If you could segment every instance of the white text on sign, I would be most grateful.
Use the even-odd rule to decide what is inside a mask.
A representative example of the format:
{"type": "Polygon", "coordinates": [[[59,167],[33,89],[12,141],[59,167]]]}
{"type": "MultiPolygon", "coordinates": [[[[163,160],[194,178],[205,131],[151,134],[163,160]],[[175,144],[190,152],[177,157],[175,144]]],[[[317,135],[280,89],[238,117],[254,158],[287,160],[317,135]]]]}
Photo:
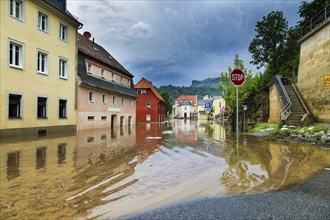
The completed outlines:
{"type": "Polygon", "coordinates": [[[233,74],[231,75],[232,81],[244,81],[244,74],[233,74]]]}

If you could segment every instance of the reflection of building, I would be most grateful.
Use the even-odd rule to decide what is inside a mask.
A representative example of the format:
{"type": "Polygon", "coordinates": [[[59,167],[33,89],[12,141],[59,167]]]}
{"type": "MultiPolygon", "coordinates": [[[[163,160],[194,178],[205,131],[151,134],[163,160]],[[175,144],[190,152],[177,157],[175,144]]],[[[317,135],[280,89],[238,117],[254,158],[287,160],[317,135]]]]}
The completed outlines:
{"type": "Polygon", "coordinates": [[[173,107],[173,113],[175,118],[185,118],[183,119],[189,118],[193,118],[197,117],[197,112],[198,114],[197,107],[197,95],[180,95],[176,100],[175,104],[173,107]]]}
{"type": "Polygon", "coordinates": [[[175,135],[177,140],[184,142],[196,142],[197,140],[197,125],[195,121],[185,120],[178,120],[174,123],[176,124],[175,129],[175,135]]]}
{"type": "Polygon", "coordinates": [[[137,153],[137,157],[140,164],[141,163],[148,158],[148,156],[154,153],[158,150],[160,146],[159,143],[161,138],[163,137],[162,132],[163,132],[165,128],[165,124],[163,123],[148,123],[144,124],[138,124],[136,127],[136,144],[135,149],[137,153]]]}
{"type": "Polygon", "coordinates": [[[82,25],[66,10],[66,0],[50,1],[52,0],[34,1],[10,0],[1,0],[0,5],[1,34],[0,43],[1,62],[0,67],[1,76],[0,85],[0,122],[0,136],[19,136],[23,134],[33,135],[66,131],[74,131],[76,124],[75,97],[76,65],[76,36],[77,28],[82,25]]]}
{"type": "Polygon", "coordinates": [[[89,38],[91,37],[89,32],[86,32],[82,35],[78,34],[78,74],[77,99],[77,130],[85,129],[110,127],[112,128],[120,124],[122,126],[130,126],[135,124],[135,100],[137,96],[134,90],[132,79],[134,77],[102,47],[89,38]]]}
{"type": "Polygon", "coordinates": [[[165,102],[162,97],[157,90],[152,84],[152,83],[143,77],[142,78],[135,86],[138,96],[136,110],[136,121],[139,122],[161,122],[165,121],[165,102]]]}

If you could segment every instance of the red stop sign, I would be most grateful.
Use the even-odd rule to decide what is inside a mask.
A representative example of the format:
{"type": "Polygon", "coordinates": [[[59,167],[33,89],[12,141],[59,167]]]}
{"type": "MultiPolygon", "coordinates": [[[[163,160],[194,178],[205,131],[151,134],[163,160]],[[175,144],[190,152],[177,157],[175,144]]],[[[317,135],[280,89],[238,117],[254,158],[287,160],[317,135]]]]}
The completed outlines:
{"type": "Polygon", "coordinates": [[[245,75],[241,69],[235,69],[231,72],[230,77],[231,77],[230,79],[232,83],[236,86],[241,86],[245,81],[245,75]]]}

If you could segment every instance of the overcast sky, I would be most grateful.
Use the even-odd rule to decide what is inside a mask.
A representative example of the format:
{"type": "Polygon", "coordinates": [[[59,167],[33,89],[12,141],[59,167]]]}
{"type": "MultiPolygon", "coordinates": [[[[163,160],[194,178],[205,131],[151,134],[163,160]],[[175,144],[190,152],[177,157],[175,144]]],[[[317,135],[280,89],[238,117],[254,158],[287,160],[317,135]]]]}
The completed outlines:
{"type": "Polygon", "coordinates": [[[219,77],[221,72],[225,72],[229,66],[233,66],[233,61],[236,53],[242,59],[247,67],[255,72],[256,68],[249,64],[251,60],[251,55],[248,51],[249,44],[255,35],[255,24],[272,11],[278,10],[283,12],[291,27],[299,21],[298,9],[301,1],[291,1],[287,0],[279,1],[266,0],[250,1],[232,1],[228,0],[216,1],[120,1],[98,0],[68,0],[67,7],[70,12],[76,16],[85,26],[78,32],[90,31],[96,42],[101,45],[111,54],[129,71],[134,75],[134,83],[138,82],[143,76],[157,86],[166,85],[190,86],[192,80],[200,80],[210,77],[219,77]]]}

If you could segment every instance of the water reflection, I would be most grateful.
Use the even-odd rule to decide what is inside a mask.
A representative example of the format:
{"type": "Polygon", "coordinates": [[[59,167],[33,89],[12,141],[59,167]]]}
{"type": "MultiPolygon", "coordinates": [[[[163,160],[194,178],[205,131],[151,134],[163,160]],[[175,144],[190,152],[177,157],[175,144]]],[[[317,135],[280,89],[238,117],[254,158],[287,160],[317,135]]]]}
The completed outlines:
{"type": "Polygon", "coordinates": [[[111,129],[81,130],[74,136],[68,136],[21,141],[1,141],[1,219],[10,219],[27,218],[38,219],[42,218],[63,219],[116,217],[149,208],[199,196],[205,196],[263,192],[288,187],[310,178],[321,170],[330,165],[329,150],[310,146],[275,142],[265,142],[249,136],[241,136],[238,143],[230,137],[230,133],[226,132],[223,125],[203,122],[178,120],[165,123],[153,123],[134,126],[115,126],[111,129]]]}

